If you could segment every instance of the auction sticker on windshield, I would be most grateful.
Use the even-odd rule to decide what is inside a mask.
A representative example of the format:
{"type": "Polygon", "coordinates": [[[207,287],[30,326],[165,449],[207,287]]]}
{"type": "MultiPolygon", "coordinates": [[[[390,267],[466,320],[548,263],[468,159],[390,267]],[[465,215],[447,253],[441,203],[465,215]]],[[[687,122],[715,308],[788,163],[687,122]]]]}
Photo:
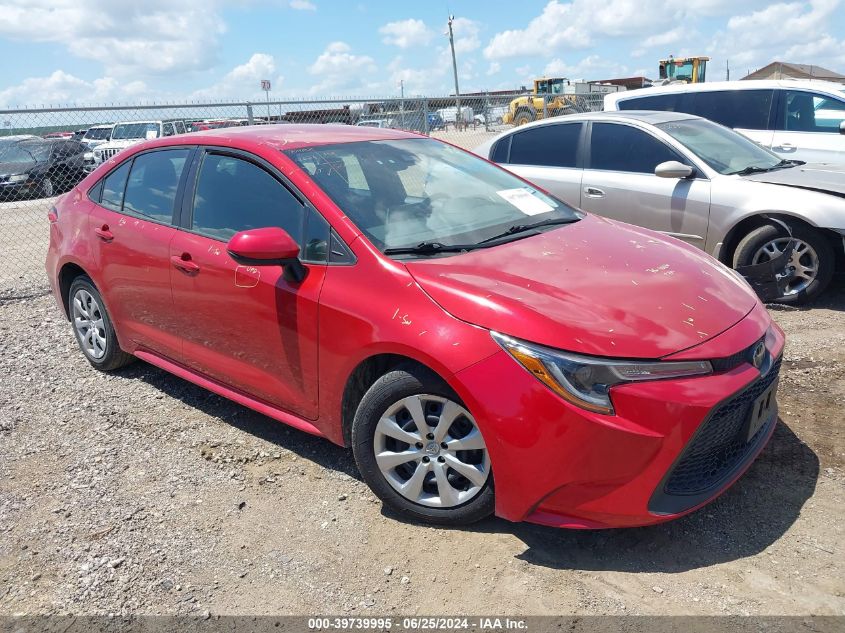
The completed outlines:
{"type": "Polygon", "coordinates": [[[542,214],[553,210],[554,208],[537,196],[532,190],[525,188],[516,188],[512,189],[500,190],[495,193],[525,214],[530,216],[542,214]]]}

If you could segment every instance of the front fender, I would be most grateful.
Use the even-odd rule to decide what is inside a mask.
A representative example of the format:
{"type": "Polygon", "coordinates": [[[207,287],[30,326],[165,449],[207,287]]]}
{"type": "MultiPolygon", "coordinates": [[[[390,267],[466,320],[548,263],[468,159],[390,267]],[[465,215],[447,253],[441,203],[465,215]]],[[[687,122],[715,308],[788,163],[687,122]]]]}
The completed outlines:
{"type": "Polygon", "coordinates": [[[719,259],[723,245],[733,242],[737,232],[750,219],[764,215],[795,218],[815,227],[842,231],[845,227],[845,199],[834,195],[794,187],[746,181],[727,183],[716,180],[712,189],[710,221],[705,249],[719,259]]]}

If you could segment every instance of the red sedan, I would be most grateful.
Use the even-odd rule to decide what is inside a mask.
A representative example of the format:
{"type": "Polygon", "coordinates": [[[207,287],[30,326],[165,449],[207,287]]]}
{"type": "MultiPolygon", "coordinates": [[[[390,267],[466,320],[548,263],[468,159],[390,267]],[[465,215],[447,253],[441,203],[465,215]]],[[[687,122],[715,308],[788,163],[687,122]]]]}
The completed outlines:
{"type": "Polygon", "coordinates": [[[704,253],[664,235],[579,212],[500,168],[451,145],[401,131],[361,127],[292,125],[224,129],[154,140],[133,147],[103,165],[60,200],[50,214],[50,245],[46,266],[57,302],[67,315],[85,358],[98,370],[114,370],[138,358],[289,425],[352,448],[361,476],[387,505],[411,518],[438,523],[462,524],[490,515],[565,527],[590,528],[652,524],[688,513],[716,497],[738,478],[766,444],[777,422],[776,389],[784,337],[743,279],[704,253]]]}

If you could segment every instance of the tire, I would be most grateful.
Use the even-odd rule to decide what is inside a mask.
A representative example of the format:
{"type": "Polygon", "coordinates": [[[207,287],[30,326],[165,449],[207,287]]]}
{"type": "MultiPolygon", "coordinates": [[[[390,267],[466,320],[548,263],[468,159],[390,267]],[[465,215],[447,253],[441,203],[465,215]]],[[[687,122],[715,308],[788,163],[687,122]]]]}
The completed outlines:
{"type": "Polygon", "coordinates": [[[522,111],[517,113],[514,119],[514,126],[520,126],[524,125],[533,121],[534,119],[530,112],[526,111],[522,111]]]}
{"type": "MultiPolygon", "coordinates": [[[[785,304],[796,305],[811,301],[820,295],[831,281],[835,267],[835,256],[832,246],[823,234],[818,231],[799,224],[789,224],[793,237],[798,241],[790,263],[800,275],[788,284],[784,295],[776,301],[785,304]]],[[[739,243],[735,251],[733,260],[734,268],[764,262],[777,255],[787,239],[780,228],[773,225],[767,224],[751,231],[739,243]]]]}
{"type": "Polygon", "coordinates": [[[125,352],[120,348],[115,331],[100,294],[90,279],[83,275],[74,279],[68,292],[68,310],[74,333],[80,348],[86,358],[93,367],[101,371],[112,371],[125,366],[134,361],[135,357],[125,352]]]}
{"type": "Polygon", "coordinates": [[[42,180],[39,186],[39,191],[40,197],[45,198],[53,197],[55,194],[55,188],[51,176],[45,176],[42,180]]]}
{"type": "Polygon", "coordinates": [[[493,478],[486,445],[474,420],[448,385],[432,372],[416,366],[399,367],[379,378],[364,395],[354,417],[352,432],[352,445],[355,461],[364,480],[375,494],[393,511],[412,520],[441,525],[465,525],[488,517],[494,510],[493,478]],[[416,403],[420,404],[416,412],[431,433],[427,435],[420,430],[412,412],[416,403]],[[454,469],[453,465],[469,475],[473,481],[454,469]],[[444,426],[436,425],[441,415],[445,421],[444,426]],[[471,450],[459,450],[461,444],[471,450]],[[406,492],[399,492],[403,484],[406,492]]]}

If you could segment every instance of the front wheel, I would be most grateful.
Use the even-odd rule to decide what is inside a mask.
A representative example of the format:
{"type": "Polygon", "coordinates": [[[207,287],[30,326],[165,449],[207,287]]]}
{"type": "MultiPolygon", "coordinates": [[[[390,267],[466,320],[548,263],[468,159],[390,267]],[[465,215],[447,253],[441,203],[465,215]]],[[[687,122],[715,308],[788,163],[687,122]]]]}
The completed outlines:
{"type": "Polygon", "coordinates": [[[40,197],[45,198],[53,197],[55,192],[55,188],[51,176],[45,176],[42,180],[40,184],[40,197]]]}
{"type": "Polygon", "coordinates": [[[494,507],[493,481],[489,456],[484,439],[473,417],[443,380],[425,369],[410,367],[389,372],[376,381],[363,397],[355,416],[352,431],[353,454],[364,480],[378,497],[393,510],[414,520],[446,525],[464,525],[490,516],[494,507]]]}
{"type": "Polygon", "coordinates": [[[521,126],[531,122],[535,119],[529,112],[525,111],[521,111],[515,116],[514,121],[514,126],[521,126]]]}
{"type": "MultiPolygon", "coordinates": [[[[787,284],[783,294],[777,301],[786,304],[800,304],[813,300],[827,287],[833,276],[835,265],[835,256],[832,246],[822,233],[816,230],[796,224],[790,226],[795,245],[791,258],[787,266],[792,277],[787,284]]],[[[753,230],[741,240],[734,254],[734,268],[744,266],[764,263],[781,255],[791,239],[785,236],[779,228],[767,224],[753,230]]]]}

